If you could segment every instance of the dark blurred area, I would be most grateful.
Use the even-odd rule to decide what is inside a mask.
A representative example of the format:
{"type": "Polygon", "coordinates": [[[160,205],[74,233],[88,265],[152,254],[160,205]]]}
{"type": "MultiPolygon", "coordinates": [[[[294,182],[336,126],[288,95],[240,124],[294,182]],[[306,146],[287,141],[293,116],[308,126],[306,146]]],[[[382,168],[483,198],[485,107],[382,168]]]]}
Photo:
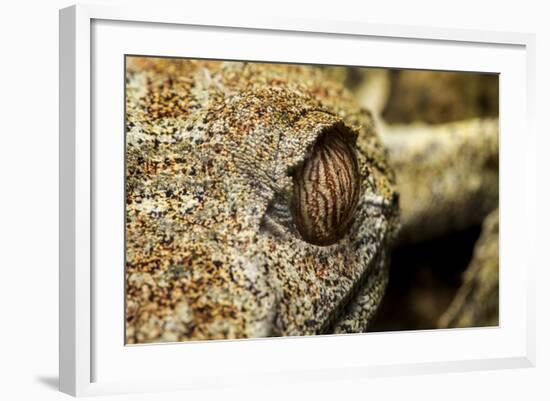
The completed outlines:
{"type": "Polygon", "coordinates": [[[375,320],[368,329],[372,331],[388,331],[430,329],[436,328],[439,319],[449,306],[459,288],[462,284],[462,276],[472,257],[474,246],[480,235],[481,226],[475,226],[468,229],[418,244],[402,246],[394,250],[391,261],[389,282],[384,300],[378,312],[375,320]]]}
{"type": "Polygon", "coordinates": [[[388,101],[381,115],[387,123],[410,123],[416,121],[420,121],[432,124],[436,124],[478,117],[497,117],[499,96],[498,75],[490,74],[432,71],[393,70],[389,72],[390,84],[390,89],[388,101]]]}

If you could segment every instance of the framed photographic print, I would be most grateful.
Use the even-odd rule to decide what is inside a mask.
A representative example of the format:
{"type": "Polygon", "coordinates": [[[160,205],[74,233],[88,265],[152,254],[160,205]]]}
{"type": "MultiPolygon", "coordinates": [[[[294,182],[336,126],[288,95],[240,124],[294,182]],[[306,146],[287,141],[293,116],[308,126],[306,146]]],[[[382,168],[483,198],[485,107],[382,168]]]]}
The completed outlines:
{"type": "Polygon", "coordinates": [[[258,382],[278,382],[527,366],[534,364],[534,290],[529,248],[535,216],[530,200],[534,194],[533,134],[529,125],[532,108],[534,40],[532,35],[284,19],[241,19],[228,16],[198,16],[139,9],[114,9],[102,6],[73,6],[60,12],[60,389],[74,395],[204,388],[258,382]]]}

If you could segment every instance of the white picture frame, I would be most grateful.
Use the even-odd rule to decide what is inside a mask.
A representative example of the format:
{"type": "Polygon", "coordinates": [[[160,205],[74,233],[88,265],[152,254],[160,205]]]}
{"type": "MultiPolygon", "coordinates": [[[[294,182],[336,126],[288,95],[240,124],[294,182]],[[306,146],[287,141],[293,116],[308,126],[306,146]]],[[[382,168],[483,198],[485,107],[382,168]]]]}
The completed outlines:
{"type": "Polygon", "coordinates": [[[295,20],[291,18],[245,18],[223,15],[190,15],[177,11],[148,8],[114,8],[106,6],[79,5],[60,10],[60,390],[76,396],[101,394],[191,389],[243,385],[250,381],[274,383],[393,375],[535,366],[534,315],[534,253],[529,251],[533,242],[536,213],[529,200],[535,197],[535,138],[531,123],[534,106],[534,35],[529,34],[383,25],[344,21],[295,20]],[[501,76],[501,323],[498,328],[460,329],[398,333],[389,333],[137,346],[126,347],[120,334],[123,290],[120,284],[125,266],[118,262],[123,249],[119,249],[123,220],[119,218],[123,199],[108,190],[123,191],[121,179],[123,158],[119,142],[107,142],[93,134],[118,127],[123,138],[123,87],[118,85],[124,80],[120,55],[136,54],[360,65],[500,72],[501,76]],[[363,46],[372,52],[373,63],[364,61],[365,53],[349,51],[363,46]],[[193,39],[185,49],[176,43],[180,34],[193,39]],[[270,47],[262,52],[253,39],[259,35],[270,47]],[[107,231],[104,221],[120,222],[120,230],[107,231]],[[113,250],[103,247],[101,238],[112,238],[113,250]],[[116,174],[107,174],[104,162],[116,174]],[[291,367],[285,355],[294,355],[291,367]],[[104,97],[104,91],[111,91],[114,96],[104,97]],[[511,133],[524,132],[521,137],[511,133]]]}

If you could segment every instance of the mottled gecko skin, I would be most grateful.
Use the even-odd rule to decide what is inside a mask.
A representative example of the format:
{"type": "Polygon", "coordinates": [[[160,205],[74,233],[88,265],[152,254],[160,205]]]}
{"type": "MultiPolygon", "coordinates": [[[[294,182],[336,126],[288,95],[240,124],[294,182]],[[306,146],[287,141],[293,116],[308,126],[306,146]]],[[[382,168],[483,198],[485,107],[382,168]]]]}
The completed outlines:
{"type": "Polygon", "coordinates": [[[401,225],[398,239],[399,243],[415,243],[481,223],[488,214],[499,206],[499,119],[486,118],[468,120],[432,126],[421,123],[402,125],[385,126],[381,135],[382,141],[389,151],[389,159],[396,172],[396,181],[400,198],[400,221],[401,225]]]}
{"type": "Polygon", "coordinates": [[[446,311],[440,318],[438,324],[439,328],[494,326],[499,326],[499,209],[496,209],[487,216],[483,223],[481,235],[475,246],[472,260],[463,275],[463,283],[446,311]]]}
{"type": "Polygon", "coordinates": [[[126,342],[136,343],[352,332],[364,331],[381,300],[387,280],[387,255],[397,229],[398,211],[393,174],[387,163],[385,151],[379,142],[369,113],[358,106],[342,86],[328,78],[322,69],[289,65],[258,64],[127,57],[126,130],[126,342]],[[304,163],[320,135],[336,129],[353,141],[357,138],[356,148],[361,178],[361,192],[353,223],[346,234],[332,246],[317,246],[303,240],[295,227],[289,205],[293,185],[292,173],[304,163]]]}

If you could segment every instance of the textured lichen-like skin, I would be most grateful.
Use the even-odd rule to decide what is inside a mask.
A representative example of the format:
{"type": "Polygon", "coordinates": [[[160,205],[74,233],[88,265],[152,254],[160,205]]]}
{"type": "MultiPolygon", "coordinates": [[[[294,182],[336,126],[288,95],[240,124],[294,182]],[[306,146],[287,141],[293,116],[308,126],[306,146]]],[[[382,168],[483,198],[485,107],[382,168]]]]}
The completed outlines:
{"type": "Polygon", "coordinates": [[[483,224],[481,235],[475,246],[473,257],[463,277],[463,283],[449,307],[439,320],[438,324],[439,328],[494,326],[499,325],[499,210],[498,208],[487,216],[483,224]]]}
{"type": "Polygon", "coordinates": [[[397,205],[392,172],[374,130],[370,114],[358,106],[342,86],[330,80],[321,68],[286,65],[128,57],[126,101],[126,343],[215,339],[364,331],[378,305],[387,282],[386,259],[397,225],[397,205]],[[334,245],[319,247],[303,241],[294,226],[289,204],[292,188],[292,172],[304,163],[319,135],[334,129],[345,132],[352,141],[356,139],[361,178],[361,194],[352,224],[347,233],[334,245]]]}
{"type": "Polygon", "coordinates": [[[448,232],[463,229],[482,222],[485,217],[499,205],[499,127],[497,119],[472,119],[463,121],[432,126],[421,123],[406,125],[385,126],[383,130],[382,141],[388,149],[390,161],[395,170],[396,180],[400,198],[400,219],[401,227],[398,237],[399,242],[412,243],[433,238],[448,232]]]}

